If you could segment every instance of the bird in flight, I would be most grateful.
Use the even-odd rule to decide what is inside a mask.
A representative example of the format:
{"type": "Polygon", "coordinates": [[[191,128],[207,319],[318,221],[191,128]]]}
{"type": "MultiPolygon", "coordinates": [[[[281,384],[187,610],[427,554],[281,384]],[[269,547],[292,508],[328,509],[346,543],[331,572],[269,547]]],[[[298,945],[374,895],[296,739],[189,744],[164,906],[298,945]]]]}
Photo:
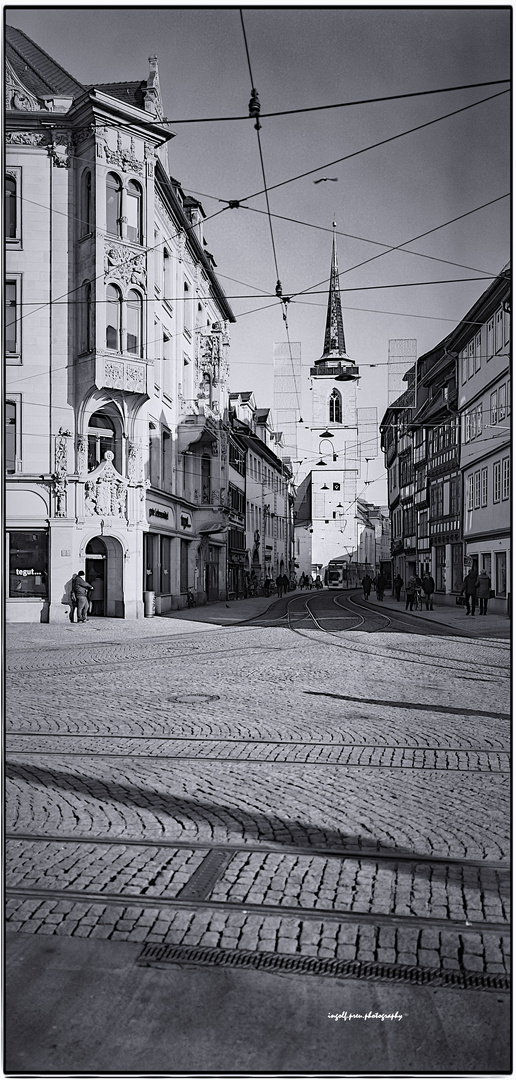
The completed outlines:
{"type": "Polygon", "coordinates": [[[330,181],[337,182],[339,178],[335,178],[323,176],[323,177],[313,181],[314,184],[318,184],[324,181],[330,181]]]}

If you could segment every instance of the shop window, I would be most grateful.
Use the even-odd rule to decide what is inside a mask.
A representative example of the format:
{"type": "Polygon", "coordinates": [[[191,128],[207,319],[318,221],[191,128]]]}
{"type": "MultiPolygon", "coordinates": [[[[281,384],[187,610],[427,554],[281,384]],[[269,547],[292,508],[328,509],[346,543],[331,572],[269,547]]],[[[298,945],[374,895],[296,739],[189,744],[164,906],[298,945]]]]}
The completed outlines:
{"type": "Polygon", "coordinates": [[[11,175],[7,175],[5,181],[5,231],[7,239],[16,239],[18,235],[17,181],[15,177],[11,175]]]}
{"type": "Polygon", "coordinates": [[[127,197],[126,201],[127,221],[127,239],[135,243],[142,244],[142,189],[136,181],[130,180],[127,186],[127,197]]]}
{"type": "Polygon", "coordinates": [[[189,556],[189,541],[181,539],[180,544],[180,589],[181,593],[186,593],[189,588],[189,574],[188,570],[189,556]]]}
{"type": "Polygon", "coordinates": [[[106,348],[121,352],[122,305],[122,298],[120,290],[116,286],[109,284],[106,290],[107,309],[106,328],[106,348]]]}
{"type": "Polygon", "coordinates": [[[459,592],[462,586],[463,574],[463,547],[462,543],[452,545],[452,592],[459,592]]]}
{"type": "Polygon", "coordinates": [[[106,180],[106,227],[107,233],[121,238],[122,234],[122,211],[121,207],[122,187],[119,177],[112,173],[108,173],[106,180]]]}
{"type": "Polygon", "coordinates": [[[329,423],[342,424],[342,397],[338,390],[333,390],[329,402],[329,423]]]}
{"type": "Polygon", "coordinates": [[[81,178],[80,207],[80,228],[79,235],[84,236],[88,234],[92,231],[92,181],[91,172],[87,169],[83,174],[81,178]]]}
{"type": "Polygon", "coordinates": [[[506,563],[507,559],[505,551],[500,553],[496,553],[496,596],[506,596],[506,563]]]}
{"type": "Polygon", "coordinates": [[[108,415],[100,411],[91,416],[87,430],[88,442],[88,471],[92,471],[102,462],[105,452],[110,450],[114,455],[113,464],[117,467],[116,460],[117,456],[116,435],[114,423],[108,415]]]}
{"type": "Polygon", "coordinates": [[[160,592],[163,594],[169,594],[172,592],[171,583],[171,538],[166,536],[160,536],[160,592]]]}
{"type": "Polygon", "coordinates": [[[500,501],[501,491],[501,462],[500,461],[493,463],[493,503],[497,503],[500,501]]]}
{"type": "Polygon", "coordinates": [[[19,345],[18,338],[19,334],[18,325],[19,316],[18,307],[18,282],[10,280],[5,283],[5,341],[7,354],[17,354],[19,351],[19,345]]]}
{"type": "Polygon", "coordinates": [[[481,505],[486,507],[488,500],[488,468],[486,467],[481,469],[481,505]]]}
{"type": "Polygon", "coordinates": [[[16,403],[7,400],[5,408],[5,469],[7,473],[11,474],[15,472],[16,466],[16,438],[17,432],[16,423],[17,419],[16,412],[16,403]]]}
{"type": "Polygon", "coordinates": [[[127,353],[140,356],[142,355],[142,299],[140,294],[135,290],[130,290],[127,295],[126,309],[127,315],[127,325],[126,329],[127,341],[127,353]]]}
{"type": "Polygon", "coordinates": [[[490,576],[491,572],[492,561],[490,553],[481,553],[481,565],[483,570],[490,576]]]}
{"type": "Polygon", "coordinates": [[[502,500],[506,500],[509,499],[510,491],[510,457],[505,457],[502,461],[502,500]]]}
{"type": "Polygon", "coordinates": [[[15,598],[29,597],[36,598],[46,598],[48,594],[48,533],[42,530],[37,532],[29,531],[18,531],[9,533],[9,596],[15,598]]]}

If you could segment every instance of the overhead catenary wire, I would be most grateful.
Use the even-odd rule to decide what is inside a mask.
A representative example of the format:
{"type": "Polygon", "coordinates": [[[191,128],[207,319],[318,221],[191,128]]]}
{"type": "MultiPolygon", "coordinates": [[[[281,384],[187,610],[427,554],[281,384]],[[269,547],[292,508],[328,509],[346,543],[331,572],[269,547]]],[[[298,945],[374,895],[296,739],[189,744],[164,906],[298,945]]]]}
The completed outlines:
{"type": "MultiPolygon", "coordinates": [[[[341,157],[269,186],[269,192],[278,188],[294,182],[321,170],[351,159],[369,151],[399,139],[415,132],[421,130],[487,102],[511,92],[508,90],[504,90],[445,114],[439,116],[431,120],[415,126],[341,157]]],[[[263,194],[263,188],[240,199],[239,202],[246,202],[263,194]]]]}
{"type": "MultiPolygon", "coordinates": [[[[261,114],[263,118],[268,118],[347,108],[360,105],[379,103],[427,96],[479,88],[510,82],[510,78],[506,78],[438,88],[428,90],[407,92],[402,94],[386,95],[322,105],[301,107],[296,109],[278,110],[261,114]]],[[[155,124],[182,124],[228,122],[247,120],[247,115],[239,116],[204,117],[180,119],[174,118],[167,118],[160,121],[154,121],[155,124]]]]}

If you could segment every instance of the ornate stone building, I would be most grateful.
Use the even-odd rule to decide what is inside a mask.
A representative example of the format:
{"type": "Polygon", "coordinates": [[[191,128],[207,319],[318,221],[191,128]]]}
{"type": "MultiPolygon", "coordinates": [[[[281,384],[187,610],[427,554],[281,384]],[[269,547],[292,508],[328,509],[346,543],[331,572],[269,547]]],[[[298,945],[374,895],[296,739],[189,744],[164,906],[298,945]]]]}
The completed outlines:
{"type": "Polygon", "coordinates": [[[226,541],[228,397],[228,324],[235,320],[216,277],[203,234],[203,209],[169,174],[168,145],[173,136],[164,119],[156,58],[152,56],[147,80],[84,87],[19,30],[5,28],[6,94],[6,443],[8,559],[7,620],[60,622],[67,618],[71,576],[81,568],[95,585],[93,614],[133,619],[144,616],[144,592],[154,592],[158,612],[182,606],[192,591],[200,601],[226,595],[226,541]]]}

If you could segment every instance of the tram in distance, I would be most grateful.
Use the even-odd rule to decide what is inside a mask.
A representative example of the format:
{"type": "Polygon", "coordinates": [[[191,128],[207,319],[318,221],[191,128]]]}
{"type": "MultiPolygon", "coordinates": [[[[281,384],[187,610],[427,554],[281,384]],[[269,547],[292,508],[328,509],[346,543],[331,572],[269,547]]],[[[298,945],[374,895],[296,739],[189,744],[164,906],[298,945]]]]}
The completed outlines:
{"type": "Polygon", "coordinates": [[[329,588],[343,589],[348,583],[348,564],[347,560],[340,559],[336,559],[329,562],[326,574],[327,578],[327,584],[329,588]]]}

